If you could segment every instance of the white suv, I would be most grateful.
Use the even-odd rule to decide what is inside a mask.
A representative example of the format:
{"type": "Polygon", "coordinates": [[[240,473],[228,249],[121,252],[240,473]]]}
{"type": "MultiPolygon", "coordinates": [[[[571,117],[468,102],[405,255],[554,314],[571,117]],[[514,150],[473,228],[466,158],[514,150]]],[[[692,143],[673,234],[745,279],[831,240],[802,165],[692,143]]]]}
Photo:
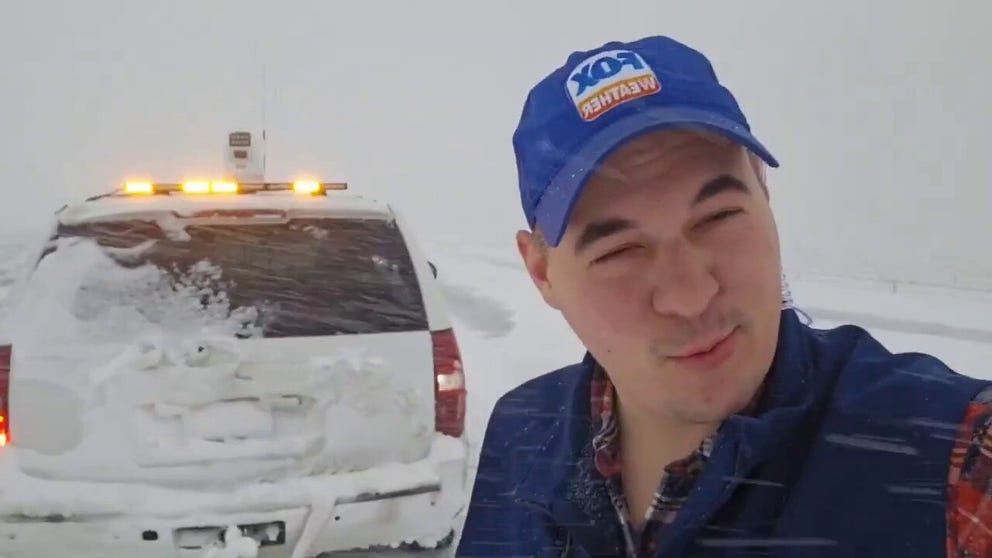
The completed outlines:
{"type": "Polygon", "coordinates": [[[352,194],[341,185],[200,183],[181,185],[140,184],[60,210],[54,232],[28,276],[8,299],[11,343],[0,349],[0,507],[0,557],[137,557],[282,556],[295,558],[382,545],[427,548],[448,545],[466,496],[465,384],[458,346],[428,263],[400,216],[387,205],[352,194]]]}

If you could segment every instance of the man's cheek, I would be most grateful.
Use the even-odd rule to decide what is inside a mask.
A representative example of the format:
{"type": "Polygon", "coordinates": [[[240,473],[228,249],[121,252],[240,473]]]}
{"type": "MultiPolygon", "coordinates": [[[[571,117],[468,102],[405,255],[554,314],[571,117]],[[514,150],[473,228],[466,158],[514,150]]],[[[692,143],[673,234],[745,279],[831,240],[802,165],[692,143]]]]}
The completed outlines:
{"type": "Polygon", "coordinates": [[[620,297],[602,297],[588,303],[587,320],[597,328],[602,331],[602,335],[607,337],[621,335],[626,336],[636,334],[641,328],[643,310],[639,308],[628,299],[620,297]]]}

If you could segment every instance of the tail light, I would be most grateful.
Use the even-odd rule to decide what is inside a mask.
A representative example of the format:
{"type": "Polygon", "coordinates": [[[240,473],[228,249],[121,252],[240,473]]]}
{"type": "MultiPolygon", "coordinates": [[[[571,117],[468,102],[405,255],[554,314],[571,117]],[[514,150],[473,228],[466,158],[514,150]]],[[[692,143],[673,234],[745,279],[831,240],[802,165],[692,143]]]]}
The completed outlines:
{"type": "Polygon", "coordinates": [[[453,329],[432,332],[435,381],[435,400],[436,412],[435,417],[436,431],[449,436],[459,437],[464,433],[466,408],[466,389],[461,356],[453,329]]]}
{"type": "Polygon", "coordinates": [[[0,448],[4,447],[10,442],[10,438],[9,434],[10,430],[9,407],[8,403],[9,399],[9,382],[11,351],[10,345],[0,345],[0,448]]]}

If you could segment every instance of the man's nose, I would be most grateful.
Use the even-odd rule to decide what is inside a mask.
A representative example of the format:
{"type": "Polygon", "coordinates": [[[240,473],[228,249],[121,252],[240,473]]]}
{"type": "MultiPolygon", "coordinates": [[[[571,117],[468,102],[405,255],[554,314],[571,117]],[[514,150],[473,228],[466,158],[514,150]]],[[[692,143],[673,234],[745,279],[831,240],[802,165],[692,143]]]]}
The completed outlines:
{"type": "Polygon", "coordinates": [[[660,250],[651,270],[653,284],[652,301],[653,309],[661,315],[689,318],[696,318],[702,315],[710,305],[719,290],[719,284],[710,269],[708,259],[697,249],[686,243],[677,243],[660,250]]]}

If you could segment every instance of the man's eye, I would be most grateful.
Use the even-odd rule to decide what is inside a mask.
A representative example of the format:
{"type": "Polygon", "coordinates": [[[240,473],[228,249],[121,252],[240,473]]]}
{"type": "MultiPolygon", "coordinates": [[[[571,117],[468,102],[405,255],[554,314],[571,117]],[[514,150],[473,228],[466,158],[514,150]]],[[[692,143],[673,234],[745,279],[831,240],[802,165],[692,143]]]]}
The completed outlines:
{"type": "Polygon", "coordinates": [[[625,246],[611,251],[594,259],[593,262],[594,264],[603,263],[612,260],[629,252],[635,248],[631,246],[625,246]]]}
{"type": "Polygon", "coordinates": [[[739,209],[728,209],[716,213],[712,215],[705,218],[702,222],[703,225],[719,222],[724,220],[735,215],[742,213],[743,210],[739,209]]]}

